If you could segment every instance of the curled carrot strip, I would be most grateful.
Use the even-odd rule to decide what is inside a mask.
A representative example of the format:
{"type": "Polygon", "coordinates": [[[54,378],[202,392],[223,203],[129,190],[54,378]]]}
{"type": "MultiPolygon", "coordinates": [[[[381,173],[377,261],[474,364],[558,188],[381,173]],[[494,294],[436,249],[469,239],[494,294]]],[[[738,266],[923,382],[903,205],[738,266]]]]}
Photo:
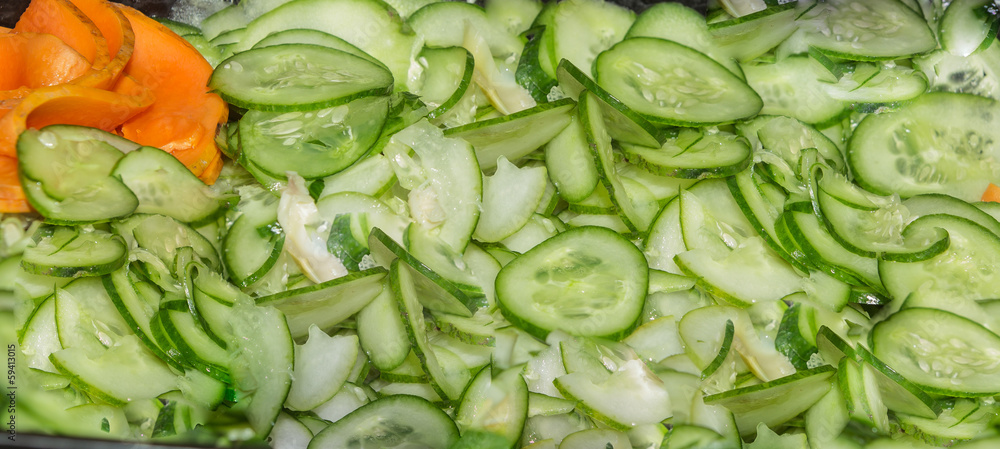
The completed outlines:
{"type": "Polygon", "coordinates": [[[106,44],[110,60],[105,66],[101,67],[95,64],[89,73],[73,82],[77,84],[90,87],[108,88],[116,82],[132,55],[135,43],[135,36],[130,22],[121,11],[106,0],[69,0],[92,20],[106,40],[106,44]]]}
{"type": "Polygon", "coordinates": [[[90,69],[91,64],[75,50],[53,35],[28,32],[10,33],[0,35],[0,59],[8,64],[6,70],[0,70],[0,99],[11,98],[23,98],[24,88],[31,89],[65,83],[78,78],[90,69]]]}
{"type": "Polygon", "coordinates": [[[113,131],[118,125],[149,107],[155,98],[149,90],[128,77],[122,77],[114,90],[110,91],[68,84],[37,89],[28,95],[16,106],[0,119],[0,156],[16,157],[16,140],[20,133],[29,128],[39,128],[52,124],[72,124],[92,127],[113,131]]]}
{"type": "Polygon", "coordinates": [[[76,50],[90,62],[92,67],[103,69],[110,61],[106,39],[92,20],[85,15],[82,11],[67,0],[33,0],[20,18],[14,28],[14,32],[22,32],[26,31],[51,34],[57,37],[76,50]]]}
{"type": "Polygon", "coordinates": [[[129,7],[117,5],[130,21],[136,37],[135,49],[125,71],[153,92],[157,99],[155,103],[142,113],[122,124],[121,135],[138,143],[160,148],[171,153],[208,184],[214,182],[221,167],[221,155],[215,143],[217,128],[228,120],[228,106],[218,95],[208,92],[207,83],[213,69],[196,49],[183,39],[158,22],[129,7]]]}

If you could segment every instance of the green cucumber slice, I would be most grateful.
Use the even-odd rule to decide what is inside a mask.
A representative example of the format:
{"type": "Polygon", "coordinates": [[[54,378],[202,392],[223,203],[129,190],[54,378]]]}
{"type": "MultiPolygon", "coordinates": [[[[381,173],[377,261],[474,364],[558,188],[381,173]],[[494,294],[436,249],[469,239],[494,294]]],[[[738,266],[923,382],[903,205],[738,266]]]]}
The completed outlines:
{"type": "Polygon", "coordinates": [[[992,125],[992,118],[1000,114],[1000,106],[996,101],[978,96],[940,92],[933,92],[921,96],[896,111],[868,115],[857,127],[848,146],[848,161],[857,183],[869,191],[883,195],[898,194],[904,198],[924,193],[944,193],[970,202],[979,200],[989,182],[999,170],[997,147],[991,143],[1000,140],[1000,130],[992,125]]]}
{"type": "Polygon", "coordinates": [[[656,38],[637,37],[625,40],[599,55],[595,63],[598,84],[631,108],[655,123],[664,125],[701,126],[731,122],[751,117],[761,111],[763,103],[760,96],[741,79],[712,59],[697,51],[674,42],[656,38]]]}
{"type": "Polygon", "coordinates": [[[240,121],[241,159],[277,179],[284,179],[288,171],[294,171],[305,179],[321,178],[335,174],[352,165],[374,145],[386,121],[388,110],[388,96],[366,96],[341,105],[301,111],[285,112],[249,111],[240,121]]]}
{"type": "Polygon", "coordinates": [[[109,273],[121,267],[127,262],[128,252],[125,242],[121,237],[105,231],[72,227],[52,227],[39,228],[36,243],[25,248],[21,261],[21,267],[29,273],[61,277],[97,276],[109,273]]]}
{"type": "Polygon", "coordinates": [[[408,395],[389,395],[362,406],[318,433],[309,444],[310,449],[376,444],[385,448],[387,443],[397,446],[404,444],[418,447],[445,448],[451,447],[459,438],[459,431],[453,420],[438,407],[425,399],[408,395]]]}
{"type": "Polygon", "coordinates": [[[393,76],[385,67],[347,52],[323,46],[308,44],[284,44],[258,48],[240,52],[220,63],[209,80],[209,86],[228,102],[240,107],[262,111],[285,112],[321,109],[345,104],[355,99],[370,96],[386,95],[392,91],[393,76]]]}
{"type": "Polygon", "coordinates": [[[639,318],[648,287],[648,266],[642,254],[631,242],[614,232],[603,228],[585,226],[568,230],[545,241],[508,263],[497,275],[496,290],[498,305],[507,319],[542,339],[555,329],[582,336],[623,337],[630,333],[639,318]]]}
{"type": "Polygon", "coordinates": [[[1000,367],[995,354],[1000,353],[1000,337],[973,321],[941,310],[926,308],[909,308],[901,310],[875,326],[871,333],[872,353],[901,375],[933,394],[962,397],[993,396],[1000,390],[1000,385],[997,381],[997,372],[1000,367]]]}

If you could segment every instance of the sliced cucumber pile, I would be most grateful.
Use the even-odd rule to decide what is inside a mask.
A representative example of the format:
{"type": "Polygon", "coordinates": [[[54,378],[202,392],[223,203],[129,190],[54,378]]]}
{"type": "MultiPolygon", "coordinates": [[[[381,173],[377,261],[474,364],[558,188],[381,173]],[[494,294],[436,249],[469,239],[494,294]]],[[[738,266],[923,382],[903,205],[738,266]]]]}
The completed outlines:
{"type": "Polygon", "coordinates": [[[924,0],[718,1],[705,16],[678,4],[661,4],[638,13],[602,0],[488,0],[480,4],[425,0],[244,0],[181,32],[217,65],[210,86],[235,106],[232,120],[217,138],[230,157],[217,183],[206,187],[165,153],[93,130],[60,124],[28,131],[18,139],[19,176],[36,214],[0,219],[0,321],[16,344],[17,430],[102,438],[233,446],[476,449],[995,447],[1000,441],[1000,202],[988,202],[1000,181],[1000,50],[993,2],[924,0]]]}

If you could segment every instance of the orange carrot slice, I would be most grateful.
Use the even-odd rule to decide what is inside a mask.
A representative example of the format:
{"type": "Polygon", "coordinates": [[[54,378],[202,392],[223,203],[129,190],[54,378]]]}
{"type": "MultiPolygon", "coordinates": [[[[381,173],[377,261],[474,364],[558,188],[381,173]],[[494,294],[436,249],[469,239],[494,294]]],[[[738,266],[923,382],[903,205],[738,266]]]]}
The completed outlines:
{"type": "MultiPolygon", "coordinates": [[[[10,33],[0,35],[0,60],[10,63],[5,70],[0,70],[0,91],[8,91],[12,90],[22,92],[22,88],[35,88],[66,83],[83,75],[92,65],[75,50],[53,35],[28,32],[10,33]]],[[[17,93],[10,94],[0,92],[0,98],[11,96],[24,97],[17,93]]]]}
{"type": "Polygon", "coordinates": [[[131,23],[136,37],[134,50],[125,72],[153,91],[157,99],[153,105],[121,126],[123,136],[138,143],[160,148],[173,154],[205,182],[213,183],[218,174],[216,161],[220,153],[215,143],[217,128],[228,120],[227,104],[217,95],[208,92],[207,83],[213,69],[196,49],[185,40],[154,20],[129,7],[117,5],[131,23]]]}
{"type": "Polygon", "coordinates": [[[67,0],[32,0],[28,7],[22,15],[13,30],[19,32],[26,31],[51,34],[57,37],[76,50],[88,60],[93,67],[101,68],[106,67],[110,59],[106,40],[93,21],[88,18],[82,11],[67,0]]]}
{"type": "Polygon", "coordinates": [[[18,163],[15,158],[5,157],[0,157],[0,212],[19,213],[30,212],[31,209],[20,184],[18,173],[18,163]]]}
{"type": "Polygon", "coordinates": [[[27,128],[40,128],[55,123],[88,126],[113,131],[121,123],[141,112],[152,104],[154,97],[150,91],[129,77],[121,77],[113,92],[70,84],[40,88],[29,94],[0,119],[0,155],[8,157],[16,157],[16,138],[27,128]]]}
{"type": "Polygon", "coordinates": [[[105,39],[110,59],[106,66],[100,68],[95,64],[92,71],[80,79],[74,81],[74,83],[90,87],[107,88],[113,85],[119,77],[132,54],[135,42],[135,36],[129,21],[120,10],[105,0],[69,0],[79,9],[96,25],[105,39]]]}
{"type": "Polygon", "coordinates": [[[993,183],[990,183],[985,191],[982,196],[981,201],[988,202],[1000,202],[1000,186],[993,183]]]}

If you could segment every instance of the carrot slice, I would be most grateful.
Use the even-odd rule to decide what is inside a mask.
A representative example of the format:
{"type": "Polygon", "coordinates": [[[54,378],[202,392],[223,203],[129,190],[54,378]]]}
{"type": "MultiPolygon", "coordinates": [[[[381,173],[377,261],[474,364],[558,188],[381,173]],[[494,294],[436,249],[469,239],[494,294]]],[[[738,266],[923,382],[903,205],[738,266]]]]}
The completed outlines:
{"type": "Polygon", "coordinates": [[[0,59],[9,63],[8,69],[0,71],[0,92],[0,98],[6,98],[10,96],[21,97],[22,88],[35,88],[65,83],[77,78],[90,69],[91,64],[75,50],[53,35],[28,32],[10,33],[0,35],[0,59]],[[18,91],[11,94],[5,92],[11,90],[18,91]]]}
{"type": "Polygon", "coordinates": [[[15,158],[5,157],[0,157],[0,212],[9,213],[22,213],[31,211],[31,209],[20,184],[18,173],[18,163],[15,158]]]}
{"type": "Polygon", "coordinates": [[[1000,202],[1000,186],[993,183],[990,183],[985,191],[982,196],[981,201],[988,202],[1000,202]]]}
{"type": "Polygon", "coordinates": [[[55,123],[88,126],[113,131],[120,124],[144,110],[153,102],[154,97],[150,91],[129,77],[121,77],[113,91],[109,91],[68,84],[37,89],[30,94],[0,119],[0,155],[8,157],[16,157],[16,138],[27,128],[40,128],[55,123]]]}
{"type": "Polygon", "coordinates": [[[110,59],[106,40],[93,21],[86,16],[82,11],[67,0],[32,0],[28,7],[15,25],[14,30],[18,32],[26,31],[51,34],[57,37],[76,50],[90,62],[93,67],[101,68],[106,67],[110,59]]]}
{"type": "Polygon", "coordinates": [[[157,99],[153,105],[121,126],[122,136],[141,144],[158,147],[173,154],[205,182],[213,183],[218,174],[215,165],[220,152],[215,143],[215,135],[219,126],[228,120],[228,107],[218,95],[208,92],[207,83],[213,69],[196,49],[185,40],[158,22],[127,6],[117,5],[131,23],[136,37],[134,50],[125,72],[153,91],[157,99]]]}
{"type": "Polygon", "coordinates": [[[135,36],[130,22],[121,11],[106,0],[69,0],[92,20],[105,38],[110,59],[106,66],[100,68],[95,64],[92,71],[80,79],[73,81],[77,84],[92,87],[107,88],[113,85],[120,75],[132,54],[135,42],[135,36]]]}

